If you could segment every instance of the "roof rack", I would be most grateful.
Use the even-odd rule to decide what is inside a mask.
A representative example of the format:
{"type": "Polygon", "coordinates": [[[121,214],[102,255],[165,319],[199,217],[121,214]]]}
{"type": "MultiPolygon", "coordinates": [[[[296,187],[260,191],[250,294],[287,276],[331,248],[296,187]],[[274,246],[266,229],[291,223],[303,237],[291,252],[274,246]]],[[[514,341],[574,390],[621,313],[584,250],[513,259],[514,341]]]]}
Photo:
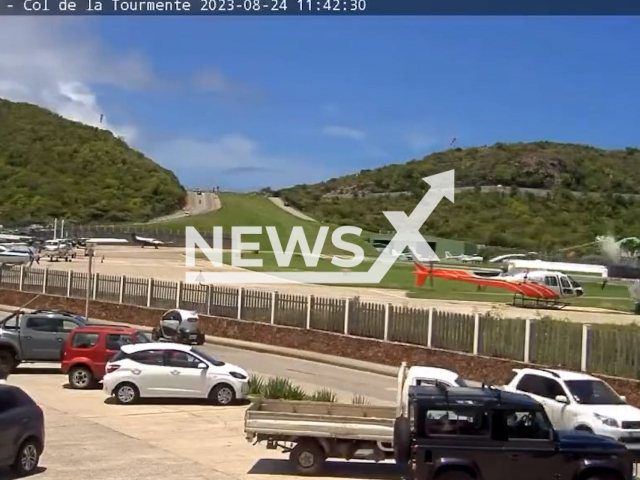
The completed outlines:
{"type": "Polygon", "coordinates": [[[75,316],[79,314],[67,310],[55,308],[41,308],[33,311],[32,313],[56,313],[66,315],[71,315],[75,316]]]}
{"type": "Polygon", "coordinates": [[[540,370],[548,373],[557,378],[560,378],[560,375],[556,372],[552,370],[544,368],[542,369],[540,369],[540,370]]]}

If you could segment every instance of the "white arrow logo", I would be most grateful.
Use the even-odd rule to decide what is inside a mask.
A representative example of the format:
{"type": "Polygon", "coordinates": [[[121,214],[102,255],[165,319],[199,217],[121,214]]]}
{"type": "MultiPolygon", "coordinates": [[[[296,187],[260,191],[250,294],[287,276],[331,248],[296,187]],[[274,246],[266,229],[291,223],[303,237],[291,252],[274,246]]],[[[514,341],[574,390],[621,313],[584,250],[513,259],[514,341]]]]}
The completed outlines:
{"type": "Polygon", "coordinates": [[[431,187],[413,211],[409,217],[402,211],[383,212],[397,232],[389,243],[389,245],[377,259],[368,272],[254,272],[250,271],[226,272],[186,272],[186,283],[203,283],[232,284],[312,283],[317,284],[379,284],[395,261],[408,246],[421,261],[434,262],[440,260],[419,231],[441,200],[446,197],[453,203],[455,190],[454,169],[442,173],[422,178],[431,187]]]}

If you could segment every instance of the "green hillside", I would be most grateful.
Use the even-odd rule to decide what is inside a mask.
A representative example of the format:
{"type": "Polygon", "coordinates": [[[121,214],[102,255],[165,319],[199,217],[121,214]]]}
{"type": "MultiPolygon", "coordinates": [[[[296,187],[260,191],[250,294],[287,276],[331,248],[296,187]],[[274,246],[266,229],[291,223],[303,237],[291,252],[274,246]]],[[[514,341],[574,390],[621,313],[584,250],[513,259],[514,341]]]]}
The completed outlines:
{"type": "MultiPolygon", "coordinates": [[[[276,227],[282,247],[286,248],[293,227],[298,226],[303,227],[311,251],[313,249],[321,224],[300,219],[288,213],[275,205],[267,198],[261,195],[253,194],[219,193],[222,209],[206,214],[181,218],[173,221],[159,223],[153,226],[160,230],[182,230],[187,226],[192,226],[201,231],[211,231],[213,226],[222,226],[225,235],[231,235],[231,226],[259,226],[263,227],[272,226],[276,227]]],[[[264,227],[261,235],[243,235],[242,242],[260,242],[260,250],[271,251],[271,245],[264,227]]],[[[359,244],[364,247],[366,253],[376,253],[364,238],[364,231],[362,237],[358,242],[357,237],[350,235],[344,235],[343,240],[359,244]]],[[[331,244],[331,233],[336,227],[326,224],[331,227],[325,241],[323,253],[343,253],[331,244]]]]}
{"type": "Polygon", "coordinates": [[[5,224],[18,222],[27,223],[46,221],[58,216],[74,222],[106,221],[111,222],[144,220],[178,210],[183,202],[185,191],[173,173],[163,168],[133,149],[109,132],[67,120],[45,109],[27,103],[16,103],[0,99],[0,221],[5,224]]]}
{"type": "Polygon", "coordinates": [[[582,145],[537,142],[525,144],[498,144],[488,147],[449,150],[432,154],[420,160],[386,166],[312,185],[301,185],[282,190],[280,194],[294,206],[318,220],[359,226],[372,231],[393,229],[381,212],[391,210],[411,211],[429,187],[421,178],[453,168],[456,173],[456,187],[471,187],[464,191],[457,191],[455,205],[444,199],[421,230],[433,235],[495,246],[547,251],[593,241],[596,235],[637,236],[640,232],[640,149],[604,150],[582,145]],[[503,192],[480,191],[482,186],[509,187],[503,192]],[[521,189],[547,189],[529,191],[521,189]]]}

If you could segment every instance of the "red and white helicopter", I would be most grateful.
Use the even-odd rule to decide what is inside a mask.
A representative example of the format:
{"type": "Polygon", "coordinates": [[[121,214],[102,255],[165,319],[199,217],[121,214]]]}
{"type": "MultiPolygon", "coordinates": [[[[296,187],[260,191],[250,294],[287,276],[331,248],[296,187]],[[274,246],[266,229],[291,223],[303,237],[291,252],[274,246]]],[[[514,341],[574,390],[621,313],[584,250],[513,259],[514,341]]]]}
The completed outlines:
{"type": "Polygon", "coordinates": [[[564,299],[580,297],[584,295],[584,291],[580,284],[569,275],[556,271],[520,269],[515,269],[505,272],[475,272],[459,269],[451,269],[428,267],[414,260],[415,269],[413,272],[416,276],[416,285],[421,287],[429,276],[477,284],[481,287],[493,287],[507,290],[514,293],[513,306],[529,306],[553,308],[562,308],[566,306],[564,299]]]}

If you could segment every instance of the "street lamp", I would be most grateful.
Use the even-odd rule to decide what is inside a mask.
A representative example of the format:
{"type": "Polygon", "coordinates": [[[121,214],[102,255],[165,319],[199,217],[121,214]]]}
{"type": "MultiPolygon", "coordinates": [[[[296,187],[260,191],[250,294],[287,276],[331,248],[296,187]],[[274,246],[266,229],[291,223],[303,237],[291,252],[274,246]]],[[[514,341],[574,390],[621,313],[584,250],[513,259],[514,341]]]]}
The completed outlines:
{"type": "Polygon", "coordinates": [[[94,254],[94,249],[95,243],[87,243],[85,251],[89,258],[88,265],[88,275],[86,287],[85,317],[88,321],[89,317],[88,314],[89,310],[89,306],[91,290],[92,270],[92,261],[94,254]]]}

